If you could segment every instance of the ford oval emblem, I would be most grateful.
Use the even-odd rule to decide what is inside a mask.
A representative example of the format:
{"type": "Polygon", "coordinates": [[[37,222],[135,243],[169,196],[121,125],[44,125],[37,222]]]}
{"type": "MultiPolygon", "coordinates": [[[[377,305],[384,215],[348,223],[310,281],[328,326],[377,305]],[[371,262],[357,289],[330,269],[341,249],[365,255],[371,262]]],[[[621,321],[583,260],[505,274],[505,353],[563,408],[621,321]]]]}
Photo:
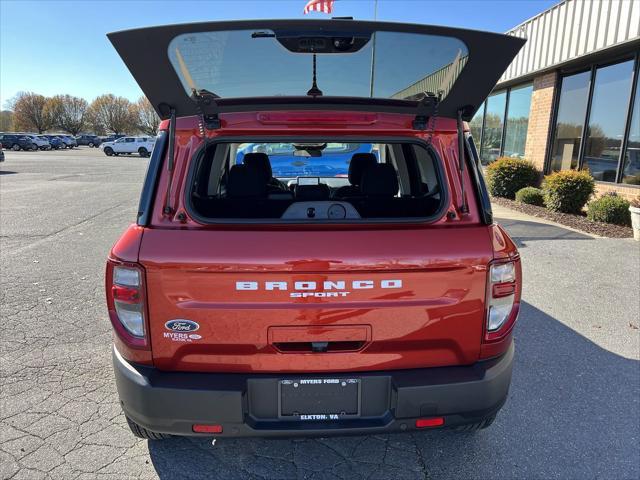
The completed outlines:
{"type": "Polygon", "coordinates": [[[193,321],[184,319],[175,319],[169,321],[165,323],[165,328],[170,331],[175,332],[195,332],[200,328],[199,324],[193,321]]]}

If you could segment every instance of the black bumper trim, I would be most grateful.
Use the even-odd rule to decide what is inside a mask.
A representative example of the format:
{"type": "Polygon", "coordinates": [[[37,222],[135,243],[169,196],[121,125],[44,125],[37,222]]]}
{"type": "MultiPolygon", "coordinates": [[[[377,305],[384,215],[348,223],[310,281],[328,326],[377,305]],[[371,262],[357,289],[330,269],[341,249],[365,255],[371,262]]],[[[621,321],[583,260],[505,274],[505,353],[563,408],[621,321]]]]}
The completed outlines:
{"type": "Polygon", "coordinates": [[[129,364],[114,347],[113,360],[117,387],[124,413],[132,420],[147,429],[155,432],[182,435],[204,435],[192,432],[192,424],[219,424],[223,426],[222,436],[298,436],[375,433],[401,431],[415,428],[415,419],[422,417],[444,416],[446,427],[476,422],[497,412],[505,402],[510,384],[514,349],[513,343],[502,357],[465,366],[370,372],[308,374],[246,374],[163,372],[151,367],[129,364]],[[369,388],[370,393],[363,397],[362,414],[361,418],[329,422],[279,421],[274,411],[278,399],[271,393],[279,380],[302,378],[362,378],[363,389],[369,388]]]}

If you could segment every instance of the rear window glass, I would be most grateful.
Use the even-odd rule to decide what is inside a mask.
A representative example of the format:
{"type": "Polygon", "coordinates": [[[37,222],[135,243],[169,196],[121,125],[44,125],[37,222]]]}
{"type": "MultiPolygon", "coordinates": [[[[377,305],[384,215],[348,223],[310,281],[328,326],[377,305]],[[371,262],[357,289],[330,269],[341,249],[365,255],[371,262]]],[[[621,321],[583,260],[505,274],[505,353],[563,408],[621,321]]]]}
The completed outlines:
{"type": "Polygon", "coordinates": [[[439,160],[420,143],[368,143],[306,142],[215,143],[208,146],[194,160],[187,203],[194,217],[206,223],[247,220],[268,222],[333,221],[352,223],[385,219],[436,219],[444,207],[444,191],[439,160]]]}
{"type": "Polygon", "coordinates": [[[243,143],[238,146],[236,157],[236,163],[243,163],[244,155],[248,153],[262,152],[269,156],[272,170],[274,177],[293,178],[300,176],[347,177],[349,164],[354,153],[373,153],[379,155],[371,143],[360,144],[356,143],[328,143],[321,150],[315,149],[306,150],[292,143],[243,143]]]}
{"type": "Polygon", "coordinates": [[[275,32],[271,30],[252,29],[248,30],[216,31],[182,34],[171,40],[168,49],[169,58],[187,93],[191,94],[193,90],[207,90],[222,98],[273,96],[305,96],[312,85],[313,73],[313,51],[317,52],[317,86],[324,96],[337,96],[406,99],[417,100],[426,92],[447,94],[466,63],[468,52],[463,42],[453,37],[401,32],[383,31],[360,33],[355,32],[353,37],[335,36],[325,33],[323,37],[304,38],[290,32],[275,32]]]}

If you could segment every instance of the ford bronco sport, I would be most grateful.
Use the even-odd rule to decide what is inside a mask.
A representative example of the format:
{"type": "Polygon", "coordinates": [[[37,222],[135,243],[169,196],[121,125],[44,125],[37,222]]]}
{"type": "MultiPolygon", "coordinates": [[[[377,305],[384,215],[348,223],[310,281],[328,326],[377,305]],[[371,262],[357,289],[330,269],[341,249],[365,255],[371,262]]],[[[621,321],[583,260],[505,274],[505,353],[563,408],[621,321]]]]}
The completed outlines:
{"type": "Polygon", "coordinates": [[[474,143],[465,122],[469,121],[524,42],[520,38],[452,28],[335,19],[315,21],[252,21],[187,24],[110,33],[111,41],[162,119],[142,190],[137,220],[112,247],[106,267],[107,305],[114,332],[113,362],[121,405],[134,435],[157,440],[169,435],[278,436],[390,432],[442,427],[480,429],[490,425],[508,395],[514,352],[512,336],[521,298],[521,261],[514,243],[500,226],[495,224],[474,143]],[[344,171],[325,168],[331,151],[353,152],[344,171]],[[290,167],[274,174],[269,155],[284,149],[293,157],[290,167]]]}

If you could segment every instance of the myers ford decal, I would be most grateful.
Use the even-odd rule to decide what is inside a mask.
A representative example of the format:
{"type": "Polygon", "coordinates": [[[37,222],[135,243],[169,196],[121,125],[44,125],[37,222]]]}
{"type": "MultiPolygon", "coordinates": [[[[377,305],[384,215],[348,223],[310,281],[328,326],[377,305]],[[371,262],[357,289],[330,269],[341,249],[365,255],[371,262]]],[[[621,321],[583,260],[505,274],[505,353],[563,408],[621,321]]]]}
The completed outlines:
{"type": "Polygon", "coordinates": [[[200,327],[198,323],[190,320],[182,319],[174,319],[165,323],[165,328],[170,332],[163,332],[163,337],[175,342],[191,342],[199,340],[203,337],[199,334],[191,333],[197,331],[200,327]]]}
{"type": "Polygon", "coordinates": [[[342,280],[318,282],[314,281],[297,281],[293,282],[279,281],[267,281],[263,282],[251,281],[236,281],[236,290],[241,291],[256,291],[260,290],[271,291],[287,291],[294,290],[290,294],[290,298],[325,297],[345,297],[351,292],[346,290],[348,287],[353,290],[363,290],[376,288],[389,289],[397,289],[402,288],[402,280],[398,279],[376,281],[370,280],[352,280],[347,286],[347,282],[342,280]]]}

